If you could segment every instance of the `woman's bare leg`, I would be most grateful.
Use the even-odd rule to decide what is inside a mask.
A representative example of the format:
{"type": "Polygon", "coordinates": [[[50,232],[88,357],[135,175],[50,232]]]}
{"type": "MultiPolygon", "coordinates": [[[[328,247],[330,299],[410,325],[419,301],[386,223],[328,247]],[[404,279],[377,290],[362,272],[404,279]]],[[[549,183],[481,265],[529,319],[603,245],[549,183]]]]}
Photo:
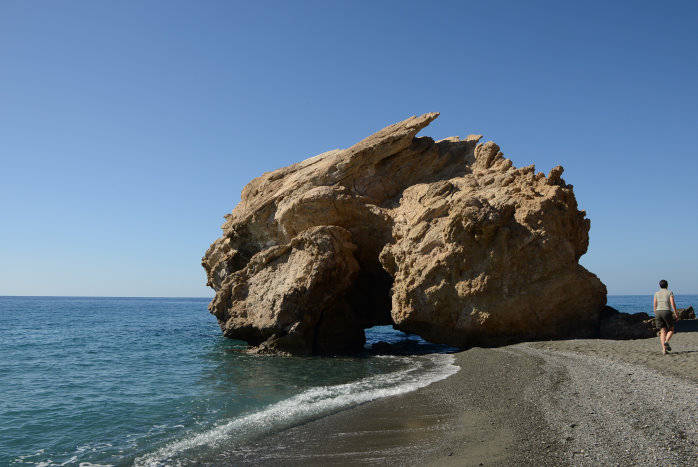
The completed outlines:
{"type": "Polygon", "coordinates": [[[666,334],[665,341],[665,343],[668,343],[672,336],[673,336],[674,332],[674,327],[670,328],[666,334]]]}
{"type": "Polygon", "coordinates": [[[660,342],[662,349],[662,353],[664,354],[668,353],[667,352],[664,346],[666,337],[666,328],[662,327],[660,330],[660,342]]]}

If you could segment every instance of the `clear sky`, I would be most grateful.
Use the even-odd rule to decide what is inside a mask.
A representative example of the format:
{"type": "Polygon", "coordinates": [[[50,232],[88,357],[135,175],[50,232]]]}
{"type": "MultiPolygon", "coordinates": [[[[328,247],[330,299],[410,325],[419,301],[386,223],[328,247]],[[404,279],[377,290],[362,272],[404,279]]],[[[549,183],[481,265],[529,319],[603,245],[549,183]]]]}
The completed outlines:
{"type": "Polygon", "coordinates": [[[5,1],[0,2],[0,295],[193,296],[211,296],[199,259],[221,232],[222,216],[234,209],[244,185],[258,175],[334,148],[344,148],[388,125],[414,115],[437,110],[442,115],[421,133],[436,139],[478,133],[497,143],[518,168],[533,163],[545,173],[558,164],[565,167],[564,179],[574,185],[578,203],[591,220],[590,249],[580,262],[607,284],[610,294],[651,294],[664,277],[676,294],[698,293],[698,185],[698,1],[645,1],[278,1],[5,1]]]}

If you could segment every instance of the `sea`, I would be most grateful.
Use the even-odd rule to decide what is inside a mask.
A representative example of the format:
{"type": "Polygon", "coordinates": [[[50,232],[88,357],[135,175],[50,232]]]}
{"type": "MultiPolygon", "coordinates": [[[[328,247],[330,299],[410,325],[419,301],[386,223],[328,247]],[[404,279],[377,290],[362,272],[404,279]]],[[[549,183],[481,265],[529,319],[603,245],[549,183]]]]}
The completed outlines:
{"type": "MultiPolygon", "coordinates": [[[[432,343],[383,325],[366,330],[366,352],[352,357],[303,358],[247,354],[244,342],[223,338],[214,317],[207,311],[207,298],[0,297],[0,465],[71,466],[119,465],[153,466],[198,464],[202,459],[215,460],[221,451],[229,451],[278,431],[376,399],[412,391],[458,372],[453,354],[457,349],[432,343]],[[373,344],[381,341],[389,343],[393,351],[387,354],[371,351],[373,344]]],[[[608,304],[625,313],[651,312],[651,296],[608,296],[608,304]]],[[[698,304],[698,295],[676,297],[679,308],[698,304]]]]}

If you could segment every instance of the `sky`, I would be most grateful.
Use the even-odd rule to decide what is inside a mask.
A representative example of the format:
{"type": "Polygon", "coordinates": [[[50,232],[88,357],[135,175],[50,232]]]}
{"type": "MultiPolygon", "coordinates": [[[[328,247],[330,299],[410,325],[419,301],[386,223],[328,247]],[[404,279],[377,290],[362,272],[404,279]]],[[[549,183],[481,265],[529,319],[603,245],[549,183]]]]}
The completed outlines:
{"type": "Polygon", "coordinates": [[[433,110],[442,115],[420,134],[438,139],[475,133],[496,142],[518,168],[532,164],[547,174],[553,166],[563,165],[565,182],[573,185],[578,203],[591,220],[589,252],[579,262],[606,283],[609,294],[652,294],[663,277],[676,295],[698,293],[698,189],[695,178],[698,173],[698,1],[645,1],[304,1],[6,1],[0,2],[0,295],[169,296],[212,297],[200,260],[208,247],[221,233],[222,217],[236,206],[245,183],[262,174],[335,148],[345,148],[388,125],[433,110]]]}

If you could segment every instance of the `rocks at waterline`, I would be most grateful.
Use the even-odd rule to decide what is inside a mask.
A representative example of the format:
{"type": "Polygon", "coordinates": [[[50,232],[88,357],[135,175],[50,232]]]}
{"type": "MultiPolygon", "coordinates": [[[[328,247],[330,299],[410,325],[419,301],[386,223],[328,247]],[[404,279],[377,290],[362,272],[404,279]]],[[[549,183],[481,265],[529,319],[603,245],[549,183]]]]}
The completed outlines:
{"type": "Polygon", "coordinates": [[[654,321],[654,318],[643,312],[634,314],[623,313],[609,306],[605,306],[601,313],[598,337],[605,339],[637,339],[654,337],[657,332],[654,321]]]}
{"type": "Polygon", "coordinates": [[[439,115],[433,112],[394,124],[346,149],[330,151],[254,179],[243,190],[240,203],[226,218],[222,236],[212,244],[201,261],[216,294],[209,307],[227,337],[246,340],[254,349],[303,355],[349,352],[363,348],[363,328],[390,323],[398,329],[420,335],[430,341],[461,347],[498,345],[526,340],[593,336],[598,333],[600,313],[606,303],[606,288],[598,278],[577,263],[588,247],[589,219],[578,209],[572,187],[561,178],[563,168],[555,167],[547,177],[530,166],[516,169],[493,142],[479,143],[481,136],[453,137],[439,141],[415,135],[439,115]]]}
{"type": "MultiPolygon", "coordinates": [[[[599,331],[597,337],[605,339],[633,339],[648,338],[656,336],[660,331],[656,326],[654,317],[644,312],[629,314],[620,312],[612,307],[606,306],[602,311],[600,316],[599,331]]],[[[676,322],[676,331],[680,332],[684,331],[695,330],[696,326],[695,319],[695,313],[693,307],[689,306],[688,308],[680,308],[676,310],[679,321],[676,322]]]]}
{"type": "Polygon", "coordinates": [[[677,315],[680,320],[683,320],[696,319],[695,312],[693,306],[689,306],[688,308],[681,308],[677,309],[677,315]]]}

